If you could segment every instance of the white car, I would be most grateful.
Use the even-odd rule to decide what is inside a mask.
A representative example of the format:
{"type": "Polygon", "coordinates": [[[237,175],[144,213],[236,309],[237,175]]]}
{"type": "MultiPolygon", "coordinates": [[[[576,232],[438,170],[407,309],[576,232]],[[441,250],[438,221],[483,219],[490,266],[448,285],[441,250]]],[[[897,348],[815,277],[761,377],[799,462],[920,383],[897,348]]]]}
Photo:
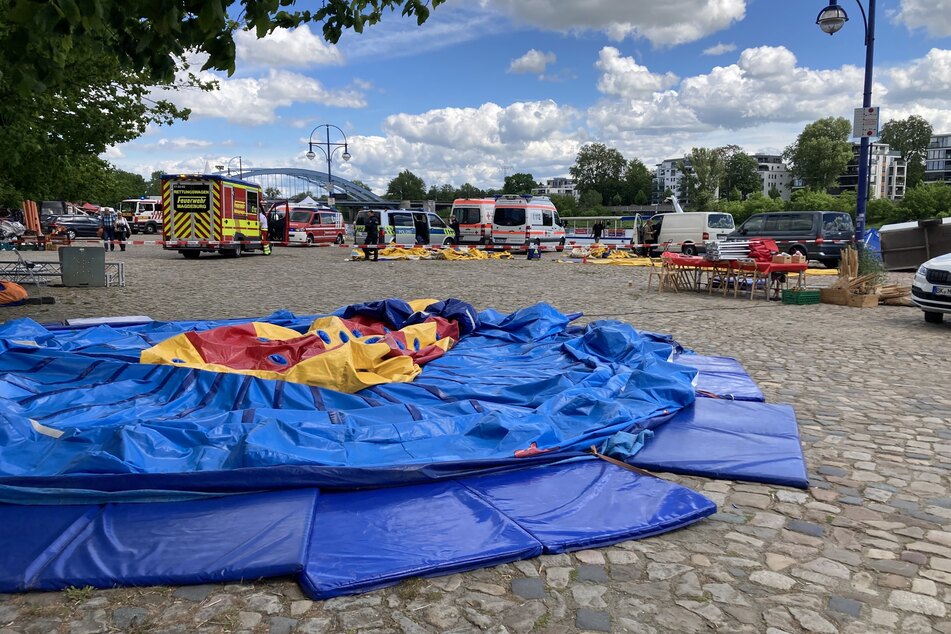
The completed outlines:
{"type": "Polygon", "coordinates": [[[931,259],[924,263],[917,271],[912,286],[912,301],[924,311],[925,322],[934,323],[941,323],[945,313],[951,313],[951,253],[931,259]]]}

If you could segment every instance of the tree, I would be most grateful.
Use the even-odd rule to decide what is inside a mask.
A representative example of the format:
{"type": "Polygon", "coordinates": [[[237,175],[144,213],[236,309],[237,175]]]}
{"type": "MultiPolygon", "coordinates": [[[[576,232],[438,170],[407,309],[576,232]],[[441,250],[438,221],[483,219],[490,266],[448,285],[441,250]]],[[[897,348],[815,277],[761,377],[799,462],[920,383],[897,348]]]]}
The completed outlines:
{"type": "Polygon", "coordinates": [[[951,217],[951,186],[941,183],[924,183],[906,190],[905,195],[898,205],[904,220],[916,220],[940,217],[951,217]]]}
{"type": "Polygon", "coordinates": [[[550,199],[558,211],[561,216],[572,216],[577,214],[578,206],[578,202],[573,195],[555,194],[551,194],[550,199]]]}
{"type": "Polygon", "coordinates": [[[842,117],[836,118],[828,117],[807,125],[794,143],[786,148],[783,155],[784,159],[790,164],[793,175],[801,177],[809,188],[824,192],[837,183],[839,176],[845,172],[847,166],[853,155],[852,145],[848,140],[851,128],[849,121],[842,117]]]}
{"type": "Polygon", "coordinates": [[[602,195],[596,190],[591,189],[583,192],[580,199],[579,207],[584,212],[600,211],[603,200],[602,195]]]}
{"type": "Polygon", "coordinates": [[[770,186],[768,193],[768,196],[773,199],[781,199],[782,195],[775,183],[770,186]]]}
{"type": "Polygon", "coordinates": [[[629,204],[646,204],[653,186],[653,179],[649,170],[639,159],[635,158],[627,162],[622,176],[623,182],[623,202],[629,204]]]}
{"type": "Polygon", "coordinates": [[[476,199],[485,196],[485,194],[482,190],[467,182],[462,185],[455,193],[456,198],[471,199],[476,199]]]}
{"type": "Polygon", "coordinates": [[[622,189],[621,179],[626,165],[626,161],[619,151],[599,143],[593,143],[582,146],[576,158],[575,164],[568,171],[575,180],[580,191],[585,192],[592,190],[599,192],[603,200],[609,200],[622,189]]]}
{"type": "Polygon", "coordinates": [[[820,210],[835,210],[839,205],[837,201],[837,197],[822,191],[813,190],[808,188],[798,190],[793,193],[789,201],[786,205],[786,210],[797,211],[820,210]]]}
{"type": "Polygon", "coordinates": [[[713,201],[718,198],[717,193],[725,171],[724,154],[723,148],[710,149],[706,148],[693,148],[690,152],[678,166],[684,175],[684,180],[688,194],[687,198],[692,208],[697,209],[708,209],[713,201]],[[689,163],[690,169],[686,168],[689,163]]]}
{"type": "Polygon", "coordinates": [[[267,187],[264,192],[265,196],[269,200],[275,200],[281,198],[281,192],[279,188],[273,187],[267,187]]]}
{"type": "Polygon", "coordinates": [[[152,172],[148,181],[146,182],[145,195],[150,196],[157,196],[161,195],[161,177],[164,171],[160,170],[152,172]]]}
{"type": "Polygon", "coordinates": [[[363,188],[364,189],[372,192],[372,190],[367,184],[362,181],[358,179],[355,179],[351,181],[356,185],[363,188]]]}
{"type": "Polygon", "coordinates": [[[887,144],[893,149],[900,153],[907,166],[906,181],[908,187],[912,187],[923,181],[925,168],[924,161],[933,131],[931,124],[921,116],[912,115],[904,119],[887,121],[882,127],[880,141],[887,144]]]}
{"type": "Polygon", "coordinates": [[[879,225],[904,220],[899,217],[900,212],[894,202],[887,198],[876,198],[868,201],[867,208],[867,218],[869,225],[879,225]]]}
{"type": "Polygon", "coordinates": [[[403,170],[393,179],[389,182],[385,196],[387,198],[401,200],[423,200],[426,195],[426,190],[424,180],[408,170],[403,170]]]}
{"type": "Polygon", "coordinates": [[[505,177],[503,188],[506,193],[517,194],[531,194],[533,189],[535,189],[538,185],[532,175],[528,173],[516,173],[505,177]]]}
{"type": "Polygon", "coordinates": [[[734,195],[734,189],[739,191],[739,199],[744,199],[752,193],[762,191],[763,181],[758,171],[759,165],[756,158],[742,151],[736,146],[728,146],[723,149],[725,155],[723,176],[721,180],[721,191],[728,191],[732,200],[734,195]]]}
{"type": "Polygon", "coordinates": [[[70,68],[69,59],[75,50],[108,51],[122,71],[140,74],[150,83],[170,82],[187,54],[208,54],[203,69],[218,69],[233,73],[235,69],[235,34],[240,30],[253,31],[260,39],[278,27],[291,28],[312,22],[321,26],[324,39],[335,44],[346,28],[361,33],[365,27],[379,22],[385,9],[400,9],[403,16],[415,17],[418,24],[426,22],[432,10],[446,0],[329,0],[316,10],[296,9],[296,0],[59,0],[55,2],[39,2],[35,0],[0,0],[0,11],[4,25],[0,32],[0,68],[4,68],[4,78],[22,94],[58,89],[77,77],[70,68]]]}

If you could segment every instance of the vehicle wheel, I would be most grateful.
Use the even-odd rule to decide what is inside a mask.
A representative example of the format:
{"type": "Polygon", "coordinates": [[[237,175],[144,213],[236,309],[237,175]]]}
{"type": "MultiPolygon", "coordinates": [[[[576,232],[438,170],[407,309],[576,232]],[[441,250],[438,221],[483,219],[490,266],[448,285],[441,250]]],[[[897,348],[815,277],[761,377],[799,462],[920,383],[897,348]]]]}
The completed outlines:
{"type": "Polygon", "coordinates": [[[443,243],[443,247],[449,247],[453,246],[454,242],[452,238],[446,238],[443,243]]]}
{"type": "Polygon", "coordinates": [[[77,236],[76,232],[73,230],[67,230],[66,234],[65,234],[68,240],[71,241],[75,240],[77,236]]]}
{"type": "Polygon", "coordinates": [[[157,225],[153,223],[148,223],[144,228],[144,233],[147,234],[155,234],[157,231],[157,225]]]}
{"type": "Polygon", "coordinates": [[[239,243],[240,244],[236,244],[231,254],[231,257],[237,258],[241,257],[244,249],[243,245],[239,243]]]}
{"type": "Polygon", "coordinates": [[[197,250],[188,250],[179,252],[184,256],[185,259],[198,259],[201,252],[197,250]]]}
{"type": "Polygon", "coordinates": [[[696,246],[691,244],[683,245],[682,250],[683,255],[689,256],[693,256],[697,255],[698,251],[696,246]]]}
{"type": "Polygon", "coordinates": [[[807,257],[806,249],[801,246],[794,246],[790,248],[788,252],[790,255],[794,255],[798,254],[804,256],[802,257],[807,257]]]}
{"type": "Polygon", "coordinates": [[[335,244],[340,245],[344,243],[344,238],[343,234],[338,234],[335,239],[335,244]]]}
{"type": "Polygon", "coordinates": [[[840,263],[838,259],[823,259],[819,261],[827,268],[832,269],[838,268],[840,263]]]}
{"type": "Polygon", "coordinates": [[[306,239],[306,243],[307,245],[311,245],[315,242],[314,241],[313,235],[309,234],[307,234],[306,239]]]}
{"type": "Polygon", "coordinates": [[[564,237],[562,237],[559,242],[559,246],[563,248],[565,247],[566,243],[566,238],[564,237]]]}
{"type": "Polygon", "coordinates": [[[942,323],[943,319],[943,313],[926,311],[924,313],[924,318],[927,323],[938,324],[942,323]]]}

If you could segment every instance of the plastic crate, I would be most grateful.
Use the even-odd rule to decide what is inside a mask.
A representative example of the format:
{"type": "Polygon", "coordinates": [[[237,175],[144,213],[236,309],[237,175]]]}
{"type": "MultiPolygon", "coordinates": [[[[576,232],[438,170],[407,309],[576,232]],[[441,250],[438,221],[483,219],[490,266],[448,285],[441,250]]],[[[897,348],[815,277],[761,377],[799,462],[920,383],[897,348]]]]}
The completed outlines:
{"type": "Polygon", "coordinates": [[[821,295],[819,289],[783,289],[782,294],[782,303],[787,304],[800,305],[819,304],[821,295]]]}

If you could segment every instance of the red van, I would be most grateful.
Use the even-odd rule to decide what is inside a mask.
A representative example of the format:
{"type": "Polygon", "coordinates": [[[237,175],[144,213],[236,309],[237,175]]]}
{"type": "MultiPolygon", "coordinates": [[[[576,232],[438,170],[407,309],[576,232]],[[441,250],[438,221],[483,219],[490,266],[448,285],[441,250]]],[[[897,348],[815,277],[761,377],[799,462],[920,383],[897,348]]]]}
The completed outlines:
{"type": "Polygon", "coordinates": [[[345,227],[342,214],[330,208],[304,208],[291,206],[288,212],[289,221],[288,228],[288,242],[293,243],[307,244],[330,243],[343,244],[345,239],[345,227]]]}

